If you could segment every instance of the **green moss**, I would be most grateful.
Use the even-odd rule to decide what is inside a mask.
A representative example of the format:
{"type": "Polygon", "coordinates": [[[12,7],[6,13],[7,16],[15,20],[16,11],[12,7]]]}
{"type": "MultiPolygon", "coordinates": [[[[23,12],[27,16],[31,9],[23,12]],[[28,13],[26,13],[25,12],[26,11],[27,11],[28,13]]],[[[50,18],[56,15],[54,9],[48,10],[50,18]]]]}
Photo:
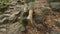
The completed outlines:
{"type": "Polygon", "coordinates": [[[8,0],[0,0],[0,7],[7,6],[7,3],[10,1],[8,0]]]}

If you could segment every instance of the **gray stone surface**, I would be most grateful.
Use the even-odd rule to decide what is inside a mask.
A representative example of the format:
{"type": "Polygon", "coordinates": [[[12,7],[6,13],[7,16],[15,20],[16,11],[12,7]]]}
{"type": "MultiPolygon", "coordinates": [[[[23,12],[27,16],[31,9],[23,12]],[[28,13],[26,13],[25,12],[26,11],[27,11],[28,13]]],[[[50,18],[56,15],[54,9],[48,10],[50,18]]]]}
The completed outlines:
{"type": "Polygon", "coordinates": [[[54,30],[50,32],[52,33],[50,34],[60,34],[60,32],[54,30]]]}
{"type": "Polygon", "coordinates": [[[55,3],[50,3],[50,4],[52,8],[52,10],[54,9],[57,10],[55,9],[60,9],[60,3],[53,2],[55,3]]]}
{"type": "Polygon", "coordinates": [[[30,10],[34,8],[34,2],[30,2],[28,6],[29,11],[30,10]]]}
{"type": "Polygon", "coordinates": [[[47,13],[50,9],[50,7],[46,6],[48,7],[44,6],[40,7],[40,9],[45,13],[47,13]]]}
{"type": "Polygon", "coordinates": [[[25,27],[21,24],[20,26],[20,30],[21,32],[25,31],[25,27]]]}
{"type": "Polygon", "coordinates": [[[37,24],[43,23],[44,19],[43,19],[42,15],[36,15],[36,13],[33,17],[33,18],[37,24]]]}

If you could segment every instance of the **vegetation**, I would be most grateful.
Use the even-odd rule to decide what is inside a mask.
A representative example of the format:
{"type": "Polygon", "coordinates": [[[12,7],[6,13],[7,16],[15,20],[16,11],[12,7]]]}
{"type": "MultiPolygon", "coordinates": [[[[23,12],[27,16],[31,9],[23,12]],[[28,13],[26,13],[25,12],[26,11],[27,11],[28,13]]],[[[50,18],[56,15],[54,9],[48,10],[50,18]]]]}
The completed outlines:
{"type": "MultiPolygon", "coordinates": [[[[34,1],[34,0],[11,0],[10,4],[8,5],[9,2],[10,0],[0,0],[0,21],[4,25],[4,24],[7,24],[6,28],[7,27],[7,30],[8,31],[7,34],[9,33],[10,34],[10,33],[14,33],[17,34],[19,32],[19,34],[23,33],[22,34],[55,34],[55,31],[52,30],[60,31],[60,12],[57,11],[57,12],[53,11],[53,9],[56,10],[56,9],[60,9],[60,4],[59,4],[60,0],[47,0],[49,3],[46,2],[46,1],[42,1],[42,0],[36,0],[34,1]],[[7,6],[9,7],[6,9],[7,6]],[[56,4],[55,2],[57,2],[56,4]],[[21,9],[23,9],[21,10],[21,9]],[[3,15],[1,16],[1,15],[3,15]],[[10,31],[12,31],[10,32],[10,31]],[[17,31],[19,31],[17,32],[17,31]],[[35,5],[35,6],[34,6],[35,5]],[[3,17],[2,17],[3,16],[3,17]],[[25,30],[26,29],[26,30],[25,30]],[[52,31],[53,31],[53,32],[52,31]],[[16,32],[17,32],[17,33],[16,32]]],[[[59,11],[60,11],[60,10],[59,11]]],[[[59,34],[60,34],[60,33],[59,34]]]]}
{"type": "Polygon", "coordinates": [[[7,3],[10,1],[6,0],[0,0],[0,7],[7,6],[7,3]]]}

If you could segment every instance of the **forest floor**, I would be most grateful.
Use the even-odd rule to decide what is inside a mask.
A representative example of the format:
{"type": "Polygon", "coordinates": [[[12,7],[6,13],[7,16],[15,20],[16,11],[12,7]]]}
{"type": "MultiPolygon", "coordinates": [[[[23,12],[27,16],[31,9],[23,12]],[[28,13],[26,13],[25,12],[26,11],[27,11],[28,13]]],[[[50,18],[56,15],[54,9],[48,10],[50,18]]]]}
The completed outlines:
{"type": "MultiPolygon", "coordinates": [[[[14,24],[10,24],[6,27],[9,27],[7,28],[7,32],[5,34],[9,33],[10,34],[11,34],[10,32],[14,31],[15,32],[14,28],[15,29],[19,30],[17,32],[17,33],[11,33],[13,34],[54,34],[55,32],[55,31],[60,33],[60,25],[59,25],[60,23],[60,14],[59,12],[53,12],[51,8],[48,6],[47,6],[49,10],[49,11],[45,13],[41,11],[43,10],[40,9],[40,7],[44,7],[44,6],[48,5],[47,0],[35,0],[34,11],[36,14],[41,14],[44,18],[44,19],[43,23],[37,24],[33,19],[33,23],[32,25],[29,21],[28,24],[25,28],[27,30],[22,32],[17,28],[21,25],[20,24],[19,22],[12,23],[14,24]],[[55,25],[58,23],[55,21],[58,21],[59,23],[58,25],[55,25]],[[51,32],[54,31],[53,33],[51,32]],[[49,15],[46,15],[47,14],[49,15]],[[54,14],[54,15],[53,16],[53,14],[54,14]],[[56,22],[57,23],[55,23],[55,22],[56,22]]],[[[20,10],[21,5],[22,7],[24,6],[19,4],[15,5],[14,4],[14,3],[18,2],[15,0],[11,0],[13,4],[15,6],[11,7],[15,9],[10,9],[7,11],[13,11],[13,13],[16,11],[20,10]]],[[[5,27],[7,26],[3,26],[5,27]]],[[[2,34],[1,32],[0,34],[2,34]]],[[[38,17],[37,16],[37,18],[38,18],[38,17]]],[[[24,30],[24,29],[23,28],[23,30],[24,30]]]]}

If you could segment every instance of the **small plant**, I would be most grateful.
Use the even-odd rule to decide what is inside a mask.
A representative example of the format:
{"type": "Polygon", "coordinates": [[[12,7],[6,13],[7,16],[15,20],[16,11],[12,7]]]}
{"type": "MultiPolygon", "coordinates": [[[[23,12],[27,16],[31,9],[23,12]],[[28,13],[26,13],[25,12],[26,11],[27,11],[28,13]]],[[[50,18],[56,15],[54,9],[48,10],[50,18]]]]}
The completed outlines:
{"type": "Polygon", "coordinates": [[[7,3],[10,1],[6,0],[0,0],[0,7],[7,6],[7,3]]]}

